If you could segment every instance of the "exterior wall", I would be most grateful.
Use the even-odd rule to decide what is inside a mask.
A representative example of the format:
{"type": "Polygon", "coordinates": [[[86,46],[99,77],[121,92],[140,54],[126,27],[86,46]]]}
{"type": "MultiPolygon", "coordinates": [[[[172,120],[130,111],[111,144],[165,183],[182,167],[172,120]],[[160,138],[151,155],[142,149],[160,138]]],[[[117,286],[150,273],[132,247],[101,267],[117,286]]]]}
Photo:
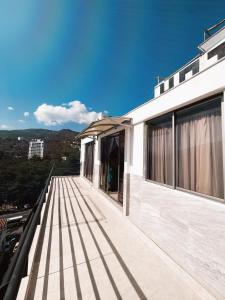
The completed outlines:
{"type": "Polygon", "coordinates": [[[167,112],[177,109],[181,107],[195,102],[215,94],[221,92],[225,89],[225,78],[224,74],[225,66],[225,58],[224,58],[209,68],[195,75],[190,79],[185,81],[178,86],[163,94],[159,97],[147,102],[141,106],[126,114],[125,117],[129,117],[133,119],[133,124],[139,123],[151,118],[156,117],[167,112]]]}
{"type": "Polygon", "coordinates": [[[225,205],[197,196],[168,188],[146,181],[142,176],[131,174],[130,181],[130,213],[129,218],[134,223],[150,238],[173,259],[203,285],[209,289],[215,294],[225,295],[225,268],[225,256],[224,252],[225,246],[225,205]]]}
{"type": "Polygon", "coordinates": [[[130,170],[131,174],[142,176],[143,176],[143,172],[144,164],[143,165],[144,159],[144,124],[143,122],[133,126],[131,141],[131,145],[132,151],[131,150],[130,170]]]}
{"type": "MultiPolygon", "coordinates": [[[[146,163],[145,152],[146,142],[145,138],[146,134],[145,121],[156,117],[219,93],[224,93],[225,87],[225,57],[214,64],[206,68],[167,92],[124,115],[132,119],[132,127],[126,129],[125,139],[124,202],[123,213],[135,224],[150,238],[182,267],[186,270],[203,285],[213,292],[220,299],[225,293],[225,257],[224,253],[225,245],[225,204],[210,200],[203,196],[198,196],[165,187],[145,180],[145,171],[146,163]]],[[[100,158],[99,153],[100,139],[96,144],[94,186],[98,188],[100,158]]],[[[223,118],[223,152],[225,149],[225,122],[223,118]]],[[[174,80],[178,80],[175,75],[174,80]]],[[[116,132],[112,131],[106,134],[116,132]]]]}
{"type": "MultiPolygon", "coordinates": [[[[221,93],[225,90],[225,61],[223,58],[220,62],[187,80],[178,86],[160,96],[130,112],[125,116],[132,118],[133,122],[131,137],[130,182],[129,219],[136,225],[150,238],[171,257],[195,278],[208,288],[212,290],[215,295],[218,291],[220,296],[225,294],[225,272],[224,274],[225,258],[224,252],[225,246],[225,242],[224,238],[225,234],[225,206],[223,203],[215,202],[204,197],[194,195],[189,193],[171,189],[145,180],[145,169],[146,163],[145,152],[146,142],[145,121],[158,116],[185,106],[216,94],[221,93]]],[[[223,128],[224,150],[225,148],[225,123],[223,119],[223,128]]]]}

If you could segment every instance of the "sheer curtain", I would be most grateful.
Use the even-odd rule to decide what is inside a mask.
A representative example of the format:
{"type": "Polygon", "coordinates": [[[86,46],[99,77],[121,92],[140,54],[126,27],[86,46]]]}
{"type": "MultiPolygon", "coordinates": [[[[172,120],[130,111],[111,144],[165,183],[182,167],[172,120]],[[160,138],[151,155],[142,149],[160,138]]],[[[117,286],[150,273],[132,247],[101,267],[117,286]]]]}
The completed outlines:
{"type": "Polygon", "coordinates": [[[177,186],[186,189],[213,196],[220,198],[223,198],[223,168],[222,145],[221,109],[220,102],[215,102],[197,106],[197,107],[177,114],[176,123],[177,156],[177,186]]]}
{"type": "Polygon", "coordinates": [[[147,175],[148,179],[169,185],[172,185],[172,117],[170,116],[162,120],[155,120],[151,121],[148,125],[148,145],[147,149],[148,161],[148,170],[147,175]]]}
{"type": "Polygon", "coordinates": [[[111,154],[119,142],[118,140],[118,136],[106,136],[101,139],[101,157],[100,176],[100,186],[103,190],[107,191],[108,189],[108,181],[109,163],[109,159],[111,154]]]}

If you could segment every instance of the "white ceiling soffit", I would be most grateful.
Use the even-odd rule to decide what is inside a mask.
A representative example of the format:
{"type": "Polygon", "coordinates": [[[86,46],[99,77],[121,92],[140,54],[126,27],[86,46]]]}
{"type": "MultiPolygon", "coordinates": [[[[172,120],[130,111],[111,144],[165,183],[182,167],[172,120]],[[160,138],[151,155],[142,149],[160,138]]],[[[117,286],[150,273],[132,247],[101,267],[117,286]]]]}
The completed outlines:
{"type": "Polygon", "coordinates": [[[77,135],[76,139],[81,139],[86,137],[97,136],[100,134],[105,132],[113,128],[120,126],[125,126],[130,125],[131,118],[119,117],[105,117],[105,118],[93,122],[85,129],[78,135],[77,135]]]}
{"type": "Polygon", "coordinates": [[[212,35],[197,47],[204,52],[206,52],[210,50],[215,46],[222,40],[225,39],[225,26],[218,31],[214,34],[212,35]]]}

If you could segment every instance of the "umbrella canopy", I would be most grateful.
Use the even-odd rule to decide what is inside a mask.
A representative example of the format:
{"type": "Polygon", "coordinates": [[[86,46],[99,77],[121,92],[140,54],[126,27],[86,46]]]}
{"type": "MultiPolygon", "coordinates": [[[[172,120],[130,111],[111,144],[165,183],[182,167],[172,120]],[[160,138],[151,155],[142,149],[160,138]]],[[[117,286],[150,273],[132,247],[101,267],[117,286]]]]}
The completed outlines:
{"type": "Polygon", "coordinates": [[[81,139],[86,137],[90,137],[97,136],[113,128],[115,128],[119,126],[125,126],[129,125],[131,120],[130,118],[120,117],[105,117],[101,119],[93,122],[85,129],[79,134],[76,137],[76,139],[81,139]]]}

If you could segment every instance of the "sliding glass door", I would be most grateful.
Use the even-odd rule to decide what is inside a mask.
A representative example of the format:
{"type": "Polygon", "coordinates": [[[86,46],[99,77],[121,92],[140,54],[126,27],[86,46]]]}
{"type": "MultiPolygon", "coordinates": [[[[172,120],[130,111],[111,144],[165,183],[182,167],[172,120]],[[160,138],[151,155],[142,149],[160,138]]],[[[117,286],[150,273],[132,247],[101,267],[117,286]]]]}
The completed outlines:
{"type": "Polygon", "coordinates": [[[91,181],[93,180],[93,176],[94,162],[94,141],[90,142],[85,144],[85,151],[84,168],[84,176],[91,181]]]}
{"type": "Polygon", "coordinates": [[[100,178],[100,188],[110,195],[114,199],[122,203],[123,201],[123,188],[124,166],[124,131],[121,131],[115,134],[110,135],[101,139],[101,155],[100,178]]]}

